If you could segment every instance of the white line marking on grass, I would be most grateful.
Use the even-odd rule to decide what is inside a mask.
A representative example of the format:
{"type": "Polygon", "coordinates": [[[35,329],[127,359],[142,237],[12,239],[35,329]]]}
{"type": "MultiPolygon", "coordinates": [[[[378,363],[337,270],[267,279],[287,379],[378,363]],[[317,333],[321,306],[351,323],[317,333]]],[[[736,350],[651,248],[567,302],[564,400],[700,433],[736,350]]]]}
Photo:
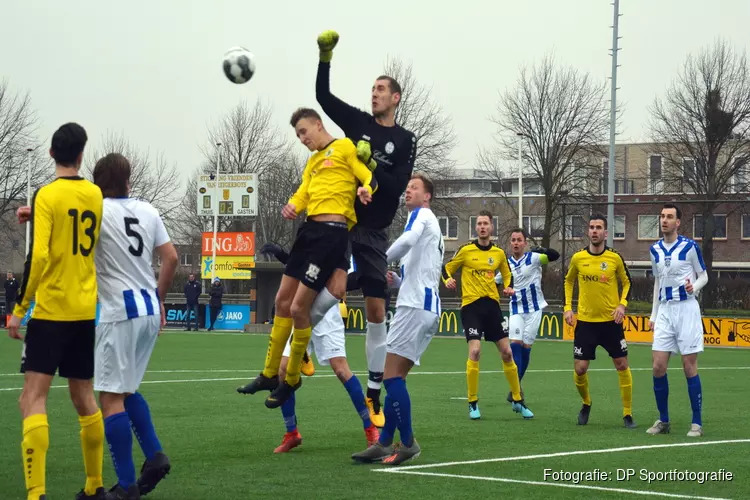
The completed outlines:
{"type": "MultiPolygon", "coordinates": [[[[425,472],[415,472],[401,469],[387,469],[389,473],[400,474],[428,476],[490,481],[519,484],[524,484],[538,486],[544,486],[570,488],[602,491],[609,492],[625,493],[634,495],[653,496],[684,499],[711,500],[730,500],[725,498],[687,495],[660,492],[644,490],[636,490],[620,488],[614,488],[576,484],[572,484],[513,479],[478,476],[425,472]]],[[[377,472],[385,469],[376,469],[377,472]]]]}
{"type": "Polygon", "coordinates": [[[703,446],[719,444],[750,443],[750,439],[735,439],[733,440],[699,441],[676,443],[671,443],[602,449],[569,451],[544,454],[531,455],[461,461],[417,465],[400,467],[399,469],[375,469],[376,472],[392,472],[397,471],[444,467],[460,465],[527,460],[591,454],[599,454],[640,450],[679,447],[703,446]]]}

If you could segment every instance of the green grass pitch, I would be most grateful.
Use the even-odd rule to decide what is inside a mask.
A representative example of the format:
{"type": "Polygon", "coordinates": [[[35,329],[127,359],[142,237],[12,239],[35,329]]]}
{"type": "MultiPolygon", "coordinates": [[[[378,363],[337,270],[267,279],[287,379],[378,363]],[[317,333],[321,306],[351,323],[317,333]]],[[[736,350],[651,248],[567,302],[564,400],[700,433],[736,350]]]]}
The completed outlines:
{"type": "MultiPolygon", "coordinates": [[[[422,446],[422,457],[398,469],[353,464],[349,455],[366,447],[362,426],[344,389],[327,367],[316,365],[316,375],[305,379],[297,397],[297,413],[304,444],[288,454],[272,454],[285,431],[279,410],[265,409],[262,395],[241,396],[234,389],[260,371],[268,339],[257,335],[166,332],[159,340],[141,391],[150,403],[157,431],[173,464],[172,472],[147,499],[159,500],[266,498],[378,498],[394,494],[401,498],[633,499],[638,498],[750,498],[750,399],[747,382],[750,371],[750,350],[708,348],[699,359],[704,399],[704,438],[686,438],[691,416],[685,379],[678,359],[672,359],[669,375],[672,435],[648,436],[644,432],[658,416],[653,396],[649,346],[630,345],[634,384],[634,416],[639,426],[635,431],[623,428],[617,377],[606,353],[600,349],[589,376],[593,405],[589,426],[575,425],[580,403],[572,378],[572,343],[540,340],[533,348],[530,367],[523,382],[527,403],[537,416],[526,422],[505,401],[508,388],[495,347],[483,344],[479,391],[482,420],[468,420],[465,379],[466,345],[462,339],[436,338],[409,380],[415,436],[422,446]],[[640,470],[655,473],[673,470],[696,472],[724,470],[733,474],[732,481],[642,480],[640,470]],[[607,472],[608,480],[556,481],[544,473],[549,472],[607,472]],[[627,480],[617,480],[617,470],[633,469],[635,476],[627,480]]],[[[25,500],[20,452],[21,424],[17,403],[23,378],[17,374],[21,344],[2,335],[0,349],[0,499],[25,500]]],[[[72,498],[84,481],[77,420],[62,379],[56,379],[49,398],[50,444],[47,467],[48,500],[72,498]]],[[[350,364],[365,385],[364,336],[349,336],[347,342],[350,364]]],[[[105,449],[105,487],[116,482],[110,458],[105,449]]],[[[139,470],[143,457],[135,442],[136,466],[139,470]]]]}

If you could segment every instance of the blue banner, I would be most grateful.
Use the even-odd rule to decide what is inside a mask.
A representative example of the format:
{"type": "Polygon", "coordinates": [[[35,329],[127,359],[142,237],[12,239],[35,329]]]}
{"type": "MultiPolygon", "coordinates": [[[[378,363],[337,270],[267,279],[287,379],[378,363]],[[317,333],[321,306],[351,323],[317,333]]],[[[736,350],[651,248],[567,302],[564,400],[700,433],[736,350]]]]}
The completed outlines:
{"type": "MultiPolygon", "coordinates": [[[[246,324],[250,322],[250,305],[233,305],[223,305],[214,326],[214,330],[236,330],[243,331],[246,324]]],[[[210,308],[206,306],[205,318],[206,318],[205,328],[210,327],[210,308]]]]}

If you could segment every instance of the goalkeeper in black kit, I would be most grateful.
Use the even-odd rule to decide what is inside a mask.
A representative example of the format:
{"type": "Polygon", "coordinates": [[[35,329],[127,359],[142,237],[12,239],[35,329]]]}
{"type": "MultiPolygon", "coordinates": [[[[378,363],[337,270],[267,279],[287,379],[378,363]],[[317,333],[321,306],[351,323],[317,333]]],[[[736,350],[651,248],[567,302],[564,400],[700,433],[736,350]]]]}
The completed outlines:
{"type": "Polygon", "coordinates": [[[395,113],[401,101],[401,86],[391,76],[383,75],[376,78],[371,93],[371,114],[347,104],[330,92],[330,64],[334,48],[340,37],[335,31],[325,31],[317,38],[320,55],[316,84],[316,97],[323,110],[356,145],[358,158],[372,170],[379,187],[368,206],[355,201],[357,223],[350,232],[351,251],[356,278],[365,298],[367,324],[366,351],[369,375],[368,379],[367,404],[372,422],[378,427],[384,426],[385,418],[381,410],[380,396],[386,353],[386,301],[388,285],[386,281],[388,237],[386,231],[392,223],[413,170],[416,152],[417,140],[413,133],[395,123],[395,113]]]}

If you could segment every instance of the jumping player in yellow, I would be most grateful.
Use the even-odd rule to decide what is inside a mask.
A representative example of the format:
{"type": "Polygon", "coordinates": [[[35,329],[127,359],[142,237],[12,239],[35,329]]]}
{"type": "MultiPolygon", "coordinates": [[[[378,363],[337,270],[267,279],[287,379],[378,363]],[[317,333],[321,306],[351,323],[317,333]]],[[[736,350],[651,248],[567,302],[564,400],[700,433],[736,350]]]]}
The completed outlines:
{"type": "Polygon", "coordinates": [[[443,269],[443,279],[447,288],[456,289],[456,280],[451,277],[461,267],[462,298],[461,317],[468,346],[467,377],[469,416],[473,421],[481,417],[478,405],[479,364],[482,335],[487,342],[494,342],[502,358],[503,370],[511,389],[513,410],[526,418],[533,418],[533,414],[526,406],[521,395],[518,368],[514,362],[508,334],[503,327],[503,317],[500,305],[500,298],[495,278],[496,272],[500,271],[503,277],[503,295],[513,297],[514,291],[511,287],[512,276],[506,255],[502,249],[494,245],[490,239],[493,231],[492,216],[490,212],[482,210],[476,218],[476,227],[477,239],[461,247],[443,269]]]}
{"type": "Polygon", "coordinates": [[[604,215],[595,214],[590,217],[588,233],[590,244],[573,255],[565,281],[565,295],[564,318],[568,325],[575,326],[574,343],[575,375],[574,381],[583,403],[578,416],[578,425],[587,425],[592,403],[590,396],[587,373],[590,361],[594,359],[597,346],[602,346],[612,358],[619,377],[619,384],[623,407],[623,421],[626,428],[636,428],[632,415],[632,377],[627,358],[627,345],[622,324],[631,286],[631,280],[627,266],[619,253],[606,246],[607,221],[604,215]],[[572,311],[573,289],[577,280],[579,293],[577,322],[572,311]],[[618,280],[623,288],[618,294],[618,280]]]}
{"type": "MultiPolygon", "coordinates": [[[[102,414],[97,405],[93,387],[97,290],[95,254],[102,216],[103,198],[99,188],[78,175],[87,138],[85,130],[79,124],[69,123],[60,127],[52,137],[50,153],[56,164],[56,180],[36,190],[30,210],[31,243],[25,266],[24,279],[9,326],[9,337],[24,340],[21,369],[24,374],[24,386],[20,401],[23,423],[22,460],[28,500],[46,500],[46,457],[49,444],[49,428],[45,406],[54,374],[67,379],[72,402],[79,416],[80,434],[86,477],[85,487],[76,496],[76,500],[99,500],[105,497],[102,478],[104,431],[102,414]],[[25,340],[19,331],[21,321],[30,308],[33,299],[36,303],[28,323],[25,340]]],[[[19,210],[19,219],[26,220],[30,213],[19,210]]]]}
{"type": "Polygon", "coordinates": [[[372,173],[358,157],[356,148],[350,139],[336,139],[327,132],[318,113],[312,109],[302,108],[293,113],[291,123],[299,139],[313,153],[304,169],[302,184],[282,210],[283,217],[293,220],[303,211],[307,210],[307,219],[297,233],[276,298],[274,321],[263,372],[247,385],[238,390],[242,393],[253,394],[261,390],[272,390],[265,403],[268,408],[281,407],[301,384],[300,373],[301,362],[311,336],[311,330],[345,294],[348,270],[350,266],[348,257],[349,231],[356,223],[354,203],[356,197],[365,205],[370,202],[378,184],[372,173]],[[293,326],[294,330],[285,380],[280,385],[277,377],[284,348],[291,334],[293,326]]]}

